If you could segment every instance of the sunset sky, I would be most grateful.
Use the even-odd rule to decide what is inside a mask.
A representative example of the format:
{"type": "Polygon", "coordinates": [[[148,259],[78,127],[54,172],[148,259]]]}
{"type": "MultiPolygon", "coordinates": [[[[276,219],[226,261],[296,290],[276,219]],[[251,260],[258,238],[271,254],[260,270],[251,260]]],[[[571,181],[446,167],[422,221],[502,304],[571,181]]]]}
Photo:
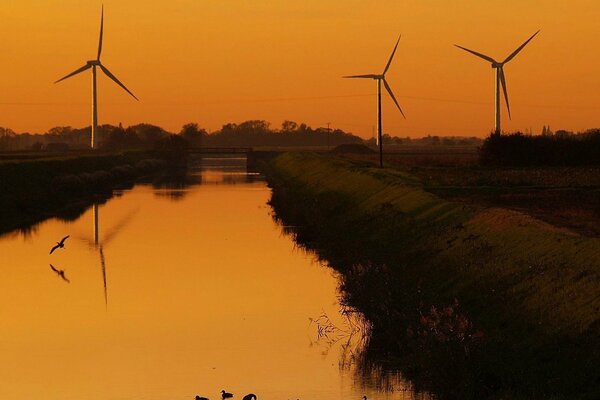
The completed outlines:
{"type": "MultiPolygon", "coordinates": [[[[225,123],[264,118],[278,127],[285,118],[319,127],[327,124],[369,138],[375,123],[375,80],[342,80],[341,75],[381,73],[399,33],[403,35],[387,78],[408,118],[404,120],[386,95],[384,99],[383,131],[396,136],[451,135],[485,136],[493,127],[494,72],[488,63],[451,46],[456,43],[501,60],[538,29],[542,32],[505,68],[513,118],[510,122],[503,104],[503,128],[508,131],[529,129],[538,134],[544,124],[554,129],[581,130],[600,126],[600,54],[600,2],[593,0],[530,0],[494,2],[475,0],[379,0],[375,1],[337,0],[271,1],[213,0],[105,0],[105,31],[102,61],[142,101],[136,102],[105,76],[99,77],[99,122],[129,125],[141,122],[154,123],[176,133],[187,122],[197,122],[208,130],[218,129],[225,123]]],[[[91,71],[55,85],[54,81],[94,58],[97,50],[101,2],[85,0],[3,0],[0,9],[0,125],[21,132],[43,132],[54,126],[88,126],[91,122],[91,71]]]]}

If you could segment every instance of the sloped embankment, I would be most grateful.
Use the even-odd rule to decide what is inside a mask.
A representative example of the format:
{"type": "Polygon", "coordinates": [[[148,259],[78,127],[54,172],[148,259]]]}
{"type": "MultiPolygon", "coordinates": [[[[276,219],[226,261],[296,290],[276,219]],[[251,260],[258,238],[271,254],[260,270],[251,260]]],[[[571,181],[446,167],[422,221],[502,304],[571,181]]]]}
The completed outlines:
{"type": "Polygon", "coordinates": [[[581,236],[517,212],[498,208],[479,208],[443,200],[424,190],[417,178],[397,170],[379,169],[349,161],[311,154],[287,153],[274,158],[266,169],[273,194],[271,202],[278,218],[295,227],[293,233],[299,243],[315,251],[341,273],[345,301],[361,310],[373,324],[373,337],[369,351],[405,373],[420,385],[442,397],[478,398],[506,393],[523,393],[529,396],[547,398],[594,398],[600,391],[600,239],[581,236]]]}

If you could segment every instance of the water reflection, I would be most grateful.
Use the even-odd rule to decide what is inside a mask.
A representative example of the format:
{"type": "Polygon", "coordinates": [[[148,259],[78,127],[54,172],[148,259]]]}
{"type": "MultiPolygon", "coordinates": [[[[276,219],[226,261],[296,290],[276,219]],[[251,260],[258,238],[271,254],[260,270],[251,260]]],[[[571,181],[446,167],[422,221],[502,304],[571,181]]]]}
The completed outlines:
{"type": "Polygon", "coordinates": [[[104,251],[105,246],[109,244],[124,227],[131,222],[139,210],[139,206],[132,211],[128,212],[122,217],[109,229],[105,233],[102,240],[100,240],[100,211],[99,204],[95,203],[93,206],[93,241],[89,238],[84,237],[83,240],[87,241],[89,248],[98,253],[103,284],[105,308],[108,308],[108,291],[106,265],[106,257],[104,251]]]}
{"type": "MultiPolygon", "coordinates": [[[[384,343],[375,336],[371,325],[362,314],[350,305],[352,296],[348,291],[348,274],[337,273],[340,313],[344,318],[342,325],[337,325],[331,321],[329,315],[323,314],[311,320],[311,325],[315,325],[316,333],[315,344],[319,345],[323,354],[337,352],[339,359],[339,366],[341,373],[352,378],[354,385],[372,390],[376,393],[391,393],[407,399],[429,399],[436,398],[431,392],[431,382],[417,381],[413,373],[409,380],[407,376],[414,364],[414,359],[409,355],[409,348],[404,349],[407,355],[405,364],[401,364],[396,358],[390,358],[389,341],[384,343]]],[[[280,225],[281,233],[294,241],[297,250],[310,255],[324,264],[328,263],[325,258],[327,253],[320,248],[311,240],[306,227],[300,219],[282,218],[281,208],[277,207],[271,197],[270,204],[276,208],[272,215],[273,220],[280,225]]],[[[385,304],[371,292],[368,299],[374,306],[385,304]]],[[[369,285],[369,279],[364,276],[352,282],[357,285],[369,285]]],[[[335,271],[347,271],[347,265],[331,265],[335,271]]],[[[372,266],[379,278],[385,269],[372,266]]],[[[392,286],[396,284],[390,280],[382,279],[392,286]]],[[[358,264],[353,264],[359,271],[364,269],[358,264]]],[[[448,380],[444,382],[457,383],[456,379],[448,380]]],[[[375,290],[375,294],[384,292],[385,290],[375,290]]],[[[394,317],[387,315],[388,320],[393,321],[394,317]]],[[[380,327],[378,333],[382,336],[380,327]]]]}
{"type": "Polygon", "coordinates": [[[373,357],[372,350],[369,346],[372,328],[369,322],[365,320],[361,313],[347,306],[342,306],[339,312],[344,318],[338,326],[328,315],[322,314],[316,318],[310,318],[310,325],[315,329],[315,337],[310,346],[317,347],[322,355],[327,356],[331,353],[336,355],[339,360],[338,364],[340,372],[343,376],[351,378],[353,386],[371,394],[370,398],[377,398],[383,393],[395,398],[431,400],[432,395],[418,388],[397,369],[390,368],[381,363],[381,359],[373,357]]]}
{"type": "Polygon", "coordinates": [[[51,264],[50,265],[51,270],[55,273],[66,282],[70,284],[70,280],[65,276],[65,272],[64,270],[60,270],[55,267],[51,264]]]}
{"type": "Polygon", "coordinates": [[[8,235],[0,238],[0,264],[6,268],[0,287],[0,365],[11,366],[3,370],[0,399],[27,399],[43,397],[50,400],[67,399],[188,399],[199,393],[217,399],[223,387],[240,398],[247,393],[256,393],[259,399],[359,399],[366,395],[371,399],[415,398],[399,384],[382,391],[366,379],[357,379],[354,366],[365,336],[351,327],[361,326],[347,310],[340,313],[338,280],[334,273],[317,262],[313,255],[297,250],[296,244],[271,220],[266,203],[271,194],[260,176],[245,174],[243,162],[228,160],[222,170],[204,160],[191,170],[196,183],[186,182],[182,189],[185,193],[175,203],[156,194],[174,189],[141,184],[102,204],[96,203],[74,220],[52,219],[38,224],[28,237],[8,235]],[[324,314],[332,325],[339,328],[334,341],[319,335],[314,321],[324,314]],[[76,239],[65,250],[49,256],[47,245],[68,232],[76,239]],[[48,279],[49,261],[60,271],[64,269],[70,285],[48,279]],[[69,376],[68,386],[55,376],[69,376]]]}
{"type": "Polygon", "coordinates": [[[155,195],[159,197],[163,197],[173,201],[177,201],[182,199],[190,192],[190,188],[200,185],[227,185],[250,184],[256,182],[261,182],[265,179],[258,173],[249,173],[246,168],[246,158],[234,157],[198,157],[191,160],[186,174],[178,176],[167,176],[165,179],[154,182],[152,185],[155,190],[155,195]]]}

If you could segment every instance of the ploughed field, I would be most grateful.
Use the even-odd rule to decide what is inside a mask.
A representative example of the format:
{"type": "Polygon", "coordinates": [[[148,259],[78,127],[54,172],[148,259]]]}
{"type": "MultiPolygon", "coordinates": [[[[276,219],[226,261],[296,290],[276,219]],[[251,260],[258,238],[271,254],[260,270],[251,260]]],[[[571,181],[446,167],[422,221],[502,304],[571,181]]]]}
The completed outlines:
{"type": "MultiPolygon", "coordinates": [[[[405,146],[388,149],[383,159],[386,165],[404,170],[420,179],[425,189],[445,199],[489,207],[502,207],[522,212],[552,224],[586,236],[600,236],[600,167],[500,167],[482,166],[478,164],[477,146],[405,146]]],[[[378,154],[374,154],[346,155],[346,157],[371,163],[378,163],[378,154]]]]}

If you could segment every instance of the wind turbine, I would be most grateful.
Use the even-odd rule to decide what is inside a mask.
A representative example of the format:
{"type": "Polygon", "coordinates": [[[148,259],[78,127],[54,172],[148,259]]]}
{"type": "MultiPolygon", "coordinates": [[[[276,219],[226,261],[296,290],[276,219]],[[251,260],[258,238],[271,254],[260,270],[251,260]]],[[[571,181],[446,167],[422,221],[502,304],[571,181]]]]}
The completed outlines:
{"type": "Polygon", "coordinates": [[[495,127],[494,134],[501,134],[500,104],[500,86],[501,84],[508,111],[509,119],[511,119],[511,115],[505,76],[503,68],[505,64],[512,60],[540,31],[539,30],[535,33],[513,52],[503,61],[499,62],[490,57],[480,53],[455,44],[455,46],[487,61],[491,63],[492,68],[496,69],[495,103],[495,127]]]}
{"type": "Polygon", "coordinates": [[[102,51],[103,37],[103,5],[102,8],[100,31],[99,42],[97,57],[95,60],[90,60],[82,67],[65,76],[53,83],[57,83],[91,68],[92,70],[92,116],[91,139],[91,147],[92,149],[96,148],[96,140],[98,128],[97,96],[96,70],[98,66],[106,75],[138,101],[139,100],[126,86],[101,63],[100,59],[102,51]]]}
{"type": "Polygon", "coordinates": [[[378,126],[378,133],[377,140],[379,147],[380,163],[380,167],[383,167],[383,154],[382,131],[382,122],[381,99],[381,86],[382,82],[393,101],[404,118],[406,118],[390,87],[385,78],[385,76],[390,66],[396,51],[400,39],[400,35],[399,37],[389,59],[384,69],[382,74],[373,74],[361,75],[345,76],[342,78],[360,78],[373,79],[377,81],[377,104],[378,126]]]}

